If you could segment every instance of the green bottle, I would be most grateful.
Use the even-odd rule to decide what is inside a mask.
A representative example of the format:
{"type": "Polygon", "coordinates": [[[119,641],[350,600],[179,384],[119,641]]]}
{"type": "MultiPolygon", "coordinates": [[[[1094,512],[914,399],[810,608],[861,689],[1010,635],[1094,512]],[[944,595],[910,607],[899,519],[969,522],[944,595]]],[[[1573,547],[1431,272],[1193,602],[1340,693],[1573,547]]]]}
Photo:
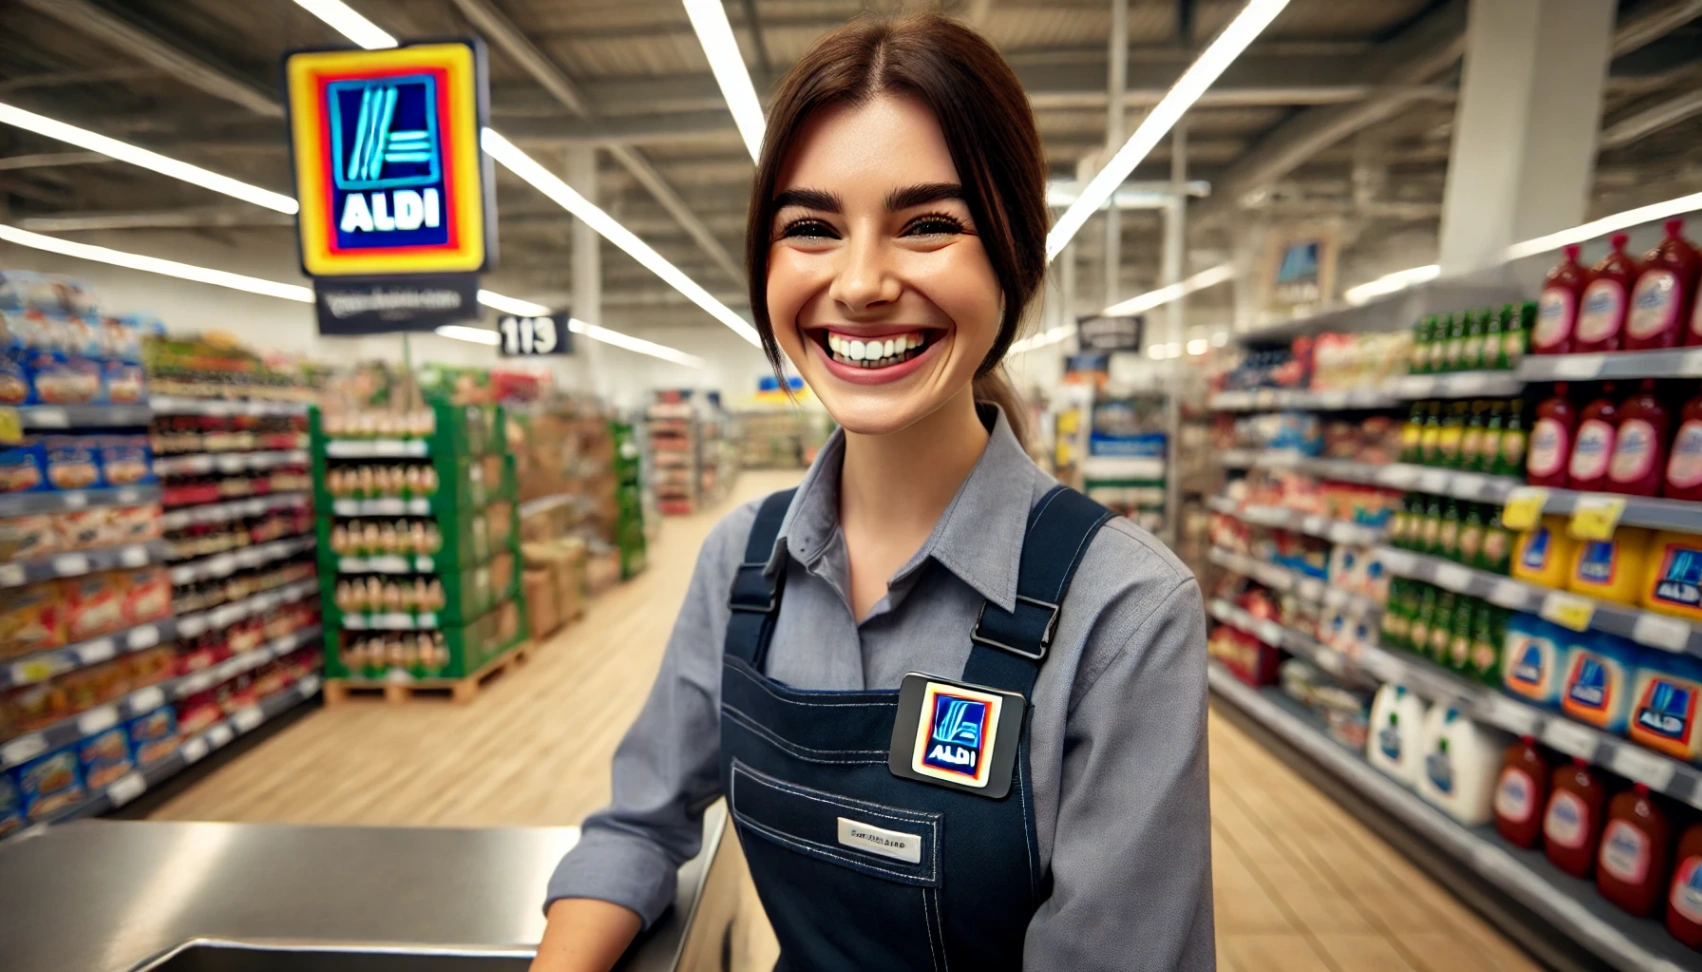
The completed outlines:
{"type": "Polygon", "coordinates": [[[1408,355],[1408,369],[1410,374],[1427,374],[1430,369],[1431,342],[1435,325],[1435,316],[1425,316],[1413,325],[1413,339],[1408,355]]]}
{"type": "Polygon", "coordinates": [[[1462,519],[1459,501],[1452,497],[1448,497],[1443,507],[1442,520],[1438,531],[1437,544],[1433,554],[1455,562],[1459,557],[1458,543],[1462,519]]]}
{"type": "Polygon", "coordinates": [[[1435,609],[1430,622],[1427,654],[1431,659],[1444,666],[1448,665],[1449,648],[1459,596],[1451,591],[1444,590],[1438,595],[1435,609]]]}
{"type": "Polygon", "coordinates": [[[1459,530],[1455,560],[1463,565],[1474,566],[1480,561],[1485,529],[1485,519],[1482,505],[1474,503],[1465,503],[1464,514],[1459,530]]]}
{"type": "Polygon", "coordinates": [[[1528,439],[1523,420],[1523,401],[1515,399],[1509,402],[1508,410],[1500,439],[1500,449],[1496,456],[1493,471],[1496,475],[1510,476],[1523,479],[1528,439]]]}
{"type": "Polygon", "coordinates": [[[1415,402],[1411,407],[1408,418],[1403,424],[1401,432],[1401,441],[1400,462],[1415,464],[1422,462],[1422,436],[1424,425],[1424,417],[1423,403],[1415,402]]]}
{"type": "Polygon", "coordinates": [[[1450,468],[1458,468],[1462,441],[1467,420],[1468,403],[1457,402],[1450,405],[1442,416],[1437,444],[1437,465],[1450,468]]]}
{"type": "Polygon", "coordinates": [[[1420,437],[1419,462],[1425,465],[1434,465],[1437,461],[1437,444],[1441,431],[1441,402],[1423,402],[1422,404],[1424,412],[1423,426],[1420,437]]]}
{"type": "Polygon", "coordinates": [[[1420,655],[1428,653],[1430,630],[1437,608],[1439,590],[1431,585],[1423,584],[1419,594],[1419,606],[1413,617],[1409,632],[1409,648],[1420,655]]]}
{"type": "Polygon", "coordinates": [[[1406,578],[1392,578],[1389,589],[1389,598],[1381,619],[1379,640],[1382,645],[1396,648],[1405,647],[1410,618],[1406,611],[1404,588],[1406,583],[1406,578]]]}
{"type": "Polygon", "coordinates": [[[1460,369],[1465,370],[1477,370],[1483,367],[1483,345],[1485,330],[1484,318],[1490,312],[1483,310],[1477,310],[1468,313],[1460,358],[1460,369]]]}
{"type": "Polygon", "coordinates": [[[1389,545],[1399,548],[1404,548],[1405,543],[1404,539],[1410,525],[1411,511],[1409,497],[1403,497],[1403,501],[1396,509],[1389,522],[1385,539],[1389,545]]]}
{"type": "Polygon", "coordinates": [[[1501,686],[1501,656],[1505,633],[1507,614],[1505,610],[1487,603],[1481,605],[1474,615],[1471,656],[1468,672],[1475,679],[1496,687],[1501,686]]]}
{"type": "Polygon", "coordinates": [[[1457,672],[1465,672],[1469,670],[1471,654],[1474,616],[1477,610],[1478,600],[1469,596],[1461,595],[1456,603],[1448,646],[1446,665],[1457,672]]]}
{"type": "Polygon", "coordinates": [[[1505,403],[1498,401],[1490,401],[1486,410],[1483,430],[1479,444],[1479,451],[1470,470],[1483,473],[1490,473],[1494,471],[1495,460],[1500,451],[1505,403]]]}
{"type": "Polygon", "coordinates": [[[1478,569],[1504,576],[1510,574],[1510,565],[1515,538],[1513,532],[1502,523],[1502,506],[1487,506],[1488,514],[1484,526],[1483,538],[1477,563],[1473,565],[1478,569]]]}
{"type": "Polygon", "coordinates": [[[1497,359],[1497,366],[1503,370],[1516,370],[1527,351],[1529,334],[1535,322],[1537,310],[1536,301],[1527,301],[1517,305],[1508,305],[1509,313],[1503,321],[1501,354],[1497,359]]]}
{"type": "Polygon", "coordinates": [[[1490,308],[1483,313],[1483,335],[1480,344],[1480,357],[1481,367],[1487,369],[1496,369],[1503,368],[1503,323],[1512,313],[1512,305],[1504,305],[1499,308],[1490,308]]]}
{"type": "Polygon", "coordinates": [[[1446,333],[1444,339],[1442,371],[1451,372],[1459,369],[1466,331],[1466,313],[1458,312],[1447,317],[1446,333]]]}
{"type": "Polygon", "coordinates": [[[1414,550],[1435,556],[1439,551],[1440,535],[1443,519],[1443,509],[1441,497],[1435,495],[1427,496],[1424,518],[1421,522],[1421,532],[1420,543],[1416,544],[1414,550]]]}
{"type": "Polygon", "coordinates": [[[1437,315],[1432,330],[1432,336],[1429,345],[1430,373],[1441,373],[1447,371],[1447,352],[1452,326],[1452,319],[1450,315],[1437,315]]]}
{"type": "Polygon", "coordinates": [[[1468,418],[1462,436],[1456,468],[1465,471],[1475,470],[1479,461],[1488,405],[1487,401],[1472,401],[1469,406],[1468,418]]]}

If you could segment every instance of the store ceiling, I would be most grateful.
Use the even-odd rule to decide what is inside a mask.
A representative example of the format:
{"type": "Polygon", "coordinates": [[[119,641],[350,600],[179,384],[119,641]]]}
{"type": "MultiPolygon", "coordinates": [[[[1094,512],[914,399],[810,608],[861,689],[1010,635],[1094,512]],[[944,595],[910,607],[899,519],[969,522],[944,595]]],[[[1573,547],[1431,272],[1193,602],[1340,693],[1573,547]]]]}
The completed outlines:
{"type": "MultiPolygon", "coordinates": [[[[1192,206],[1191,261],[1202,266],[1221,258],[1250,218],[1340,218],[1346,243],[1343,283],[1376,274],[1381,253],[1433,239],[1441,200],[1467,0],[1295,0],[1188,116],[1190,177],[1212,182],[1213,196],[1192,206]]],[[[560,166],[570,145],[598,144],[601,204],[681,268],[730,304],[744,302],[739,272],[745,196],[753,169],[679,0],[348,0],[363,15],[399,38],[484,35],[490,47],[493,125],[547,164],[560,166]]],[[[290,191],[277,77],[283,51],[343,42],[330,28],[288,0],[0,0],[0,100],[123,139],[280,191],[290,191]]],[[[1622,0],[1596,185],[1599,207],[1611,209],[1702,188],[1702,1],[1622,0]]],[[[287,218],[14,129],[0,127],[0,212],[23,227],[52,232],[122,227],[288,239],[287,218]]],[[[1030,90],[1055,177],[1067,179],[1104,144],[1109,0],[944,0],[943,9],[978,26],[1009,58],[1030,90]]],[[[1241,5],[1241,0],[1130,0],[1129,122],[1131,126],[1241,5]]],[[[760,94],[823,32],[857,15],[898,13],[906,0],[727,0],[728,14],[760,94]]],[[[499,177],[503,288],[511,293],[567,296],[570,216],[505,173],[499,177]]],[[[653,323],[717,325],[613,247],[604,247],[604,318],[631,327],[653,323]]],[[[1121,294],[1140,292],[1156,282],[1160,228],[1155,212],[1125,213],[1121,294]]],[[[1100,291],[1104,229],[1091,222],[1078,238],[1082,305],[1092,306],[1100,291]]],[[[1134,173],[1136,180],[1169,178],[1168,141],[1134,173]]],[[[1205,315],[1227,308],[1227,292],[1194,297],[1205,315]]]]}

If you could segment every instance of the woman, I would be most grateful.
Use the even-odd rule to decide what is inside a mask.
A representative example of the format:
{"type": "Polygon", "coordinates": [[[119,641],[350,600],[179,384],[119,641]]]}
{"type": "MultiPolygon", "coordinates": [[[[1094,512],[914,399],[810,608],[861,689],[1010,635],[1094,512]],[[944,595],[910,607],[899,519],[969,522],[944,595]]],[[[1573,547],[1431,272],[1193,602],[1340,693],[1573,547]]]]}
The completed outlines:
{"type": "Polygon", "coordinates": [[[582,839],[554,874],[537,970],[605,970],[672,899],[676,867],[699,850],[701,810],[725,794],[787,971],[1210,969],[1214,963],[1209,859],[1203,613],[1194,577],[1152,536],[1056,483],[1031,463],[1019,443],[1024,417],[999,365],[1044,274],[1044,162],[1028,101],[1010,67],[973,31],[936,16],[854,23],[823,38],[788,75],[774,98],[749,210],[748,257],[753,315],[772,364],[784,352],[840,426],[798,488],[733,512],[708,537],[650,698],[615,755],[613,805],[586,820],[582,839]]]}

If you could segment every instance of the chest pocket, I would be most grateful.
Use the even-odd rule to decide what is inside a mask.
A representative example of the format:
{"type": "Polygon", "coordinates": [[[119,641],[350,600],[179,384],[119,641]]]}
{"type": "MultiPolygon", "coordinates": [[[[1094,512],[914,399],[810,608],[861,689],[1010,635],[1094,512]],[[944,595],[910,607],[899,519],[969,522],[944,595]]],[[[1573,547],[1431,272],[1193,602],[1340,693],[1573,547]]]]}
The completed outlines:
{"type": "Polygon", "coordinates": [[[845,956],[844,969],[920,970],[947,971],[940,914],[942,814],[898,808],[789,783],[763,773],[734,758],[730,774],[729,803],[750,866],[766,876],[760,892],[778,935],[784,928],[817,940],[811,943],[780,941],[783,953],[845,956]]]}

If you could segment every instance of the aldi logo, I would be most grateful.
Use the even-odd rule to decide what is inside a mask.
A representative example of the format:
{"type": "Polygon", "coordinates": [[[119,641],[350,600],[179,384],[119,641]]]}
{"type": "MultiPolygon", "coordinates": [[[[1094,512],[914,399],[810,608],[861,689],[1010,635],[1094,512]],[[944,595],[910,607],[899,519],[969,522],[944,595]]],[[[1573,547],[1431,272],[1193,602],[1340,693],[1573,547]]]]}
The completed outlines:
{"type": "Polygon", "coordinates": [[[1599,660],[1586,654],[1580,653],[1573,668],[1568,689],[1568,697],[1575,704],[1586,708],[1599,710],[1603,708],[1606,700],[1607,678],[1605,671],[1599,660]]]}
{"type": "Polygon", "coordinates": [[[1690,687],[1658,677],[1650,683],[1636,712],[1635,721],[1640,728],[1661,737],[1687,743],[1690,733],[1690,724],[1695,712],[1695,699],[1690,687]]]}
{"type": "Polygon", "coordinates": [[[1000,696],[961,687],[930,682],[926,686],[911,768],[917,773],[966,786],[984,787],[987,783],[997,731],[999,708],[1004,701],[1000,696]]]}

